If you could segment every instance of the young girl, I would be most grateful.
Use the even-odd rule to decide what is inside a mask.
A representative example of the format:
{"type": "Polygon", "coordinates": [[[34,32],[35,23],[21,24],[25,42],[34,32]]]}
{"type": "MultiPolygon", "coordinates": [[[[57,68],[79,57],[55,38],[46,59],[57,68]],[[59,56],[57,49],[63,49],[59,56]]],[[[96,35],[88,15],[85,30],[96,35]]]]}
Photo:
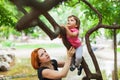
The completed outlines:
{"type": "Polygon", "coordinates": [[[73,57],[71,64],[70,70],[72,71],[75,70],[76,67],[78,70],[78,75],[80,75],[81,74],[82,66],[80,65],[82,61],[82,54],[83,50],[82,49],[82,45],[80,40],[78,36],[79,36],[79,32],[80,22],[79,18],[74,15],[72,15],[68,17],[67,24],[65,27],[68,41],[70,42],[72,46],[76,49],[75,56],[76,57],[73,57]]]}

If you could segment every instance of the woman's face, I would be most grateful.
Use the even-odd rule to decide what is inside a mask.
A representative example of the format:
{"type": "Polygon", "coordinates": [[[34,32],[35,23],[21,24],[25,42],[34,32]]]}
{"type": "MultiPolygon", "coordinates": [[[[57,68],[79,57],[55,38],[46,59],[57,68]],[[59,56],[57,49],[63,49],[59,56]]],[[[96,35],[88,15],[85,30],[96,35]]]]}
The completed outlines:
{"type": "Polygon", "coordinates": [[[69,17],[67,22],[67,26],[70,28],[72,28],[77,27],[76,23],[76,19],[75,21],[74,17],[69,17]]]}
{"type": "Polygon", "coordinates": [[[49,61],[50,61],[50,57],[46,51],[45,49],[39,49],[38,52],[38,57],[40,61],[40,63],[45,63],[49,61]]]}

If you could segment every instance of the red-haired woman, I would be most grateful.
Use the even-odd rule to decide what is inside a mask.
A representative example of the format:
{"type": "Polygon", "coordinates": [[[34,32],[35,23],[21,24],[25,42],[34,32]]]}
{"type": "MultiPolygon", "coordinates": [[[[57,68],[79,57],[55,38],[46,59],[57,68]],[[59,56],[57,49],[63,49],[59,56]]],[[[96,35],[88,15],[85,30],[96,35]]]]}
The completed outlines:
{"type": "Polygon", "coordinates": [[[54,59],[51,59],[49,55],[44,48],[38,48],[32,51],[31,58],[31,63],[34,69],[36,69],[38,73],[38,76],[39,80],[61,80],[61,78],[66,77],[69,70],[72,57],[75,52],[75,50],[72,46],[67,52],[67,57],[65,62],[60,62],[54,59]],[[58,71],[58,67],[63,67],[62,70],[58,71]]]}

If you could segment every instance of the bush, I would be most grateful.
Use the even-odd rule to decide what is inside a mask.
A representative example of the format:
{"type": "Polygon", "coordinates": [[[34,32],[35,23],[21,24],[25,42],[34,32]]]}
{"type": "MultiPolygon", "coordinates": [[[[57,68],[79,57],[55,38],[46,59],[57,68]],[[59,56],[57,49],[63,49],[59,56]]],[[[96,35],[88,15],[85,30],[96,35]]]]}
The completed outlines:
{"type": "Polygon", "coordinates": [[[39,36],[39,34],[37,33],[33,33],[31,36],[34,38],[38,38],[39,36]]]}
{"type": "Polygon", "coordinates": [[[7,41],[2,42],[2,46],[5,47],[12,47],[14,45],[12,41],[7,40],[7,41]]]}

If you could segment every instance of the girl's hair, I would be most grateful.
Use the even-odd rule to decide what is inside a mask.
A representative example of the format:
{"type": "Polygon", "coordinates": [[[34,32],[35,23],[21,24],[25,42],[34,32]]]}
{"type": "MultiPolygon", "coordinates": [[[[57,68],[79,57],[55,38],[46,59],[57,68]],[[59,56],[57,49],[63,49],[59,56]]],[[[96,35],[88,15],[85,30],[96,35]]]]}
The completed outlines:
{"type": "Polygon", "coordinates": [[[40,66],[40,61],[38,57],[38,50],[40,49],[44,49],[42,48],[36,48],[38,49],[34,49],[31,54],[31,62],[32,66],[34,69],[38,69],[40,66]]]}
{"type": "Polygon", "coordinates": [[[80,26],[80,20],[77,16],[73,15],[71,15],[67,17],[69,18],[73,17],[76,21],[77,27],[78,25],[77,29],[79,30],[80,26]]]}

